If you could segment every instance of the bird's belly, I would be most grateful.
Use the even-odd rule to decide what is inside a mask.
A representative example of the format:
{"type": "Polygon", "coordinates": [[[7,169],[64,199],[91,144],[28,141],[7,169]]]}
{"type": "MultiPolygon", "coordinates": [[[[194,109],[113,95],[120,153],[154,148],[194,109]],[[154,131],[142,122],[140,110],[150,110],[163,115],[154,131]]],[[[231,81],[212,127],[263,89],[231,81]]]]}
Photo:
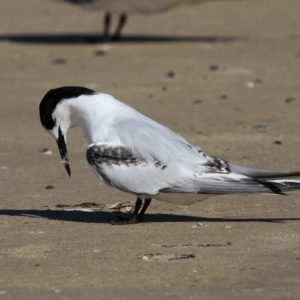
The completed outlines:
{"type": "Polygon", "coordinates": [[[174,204],[183,205],[187,205],[202,201],[210,197],[214,196],[216,195],[210,194],[194,194],[174,193],[160,193],[160,194],[153,196],[153,198],[159,200],[170,203],[174,204]]]}

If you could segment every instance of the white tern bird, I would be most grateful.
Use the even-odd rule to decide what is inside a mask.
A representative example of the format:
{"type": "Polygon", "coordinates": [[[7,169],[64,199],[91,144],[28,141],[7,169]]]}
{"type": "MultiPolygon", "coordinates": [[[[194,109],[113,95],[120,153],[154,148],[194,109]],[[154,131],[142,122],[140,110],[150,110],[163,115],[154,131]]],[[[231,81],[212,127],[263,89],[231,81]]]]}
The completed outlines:
{"type": "MultiPolygon", "coordinates": [[[[121,32],[124,27],[126,23],[128,14],[133,12],[145,14],[160,12],[173,8],[180,5],[194,4],[201,3],[220,2],[224,0],[58,0],[61,1],[68,2],[74,4],[87,8],[95,10],[103,10],[105,11],[103,36],[105,41],[110,40],[109,32],[111,25],[111,14],[119,14],[119,21],[115,32],[110,39],[117,40],[120,38],[121,32]]],[[[226,0],[227,1],[237,1],[235,0],[226,0]]]]}
{"type": "Polygon", "coordinates": [[[82,87],[60,87],[47,92],[40,104],[40,119],[43,126],[56,140],[61,155],[62,161],[69,175],[71,176],[66,141],[68,129],[77,126],[81,127],[89,143],[86,153],[87,161],[99,179],[109,186],[118,190],[136,195],[137,199],[134,212],[130,218],[121,220],[115,224],[132,224],[142,221],[145,212],[153,198],[171,203],[183,205],[200,201],[216,195],[248,193],[269,193],[285,195],[286,191],[300,189],[300,181],[285,179],[291,177],[300,177],[300,172],[263,170],[234,165],[220,158],[208,155],[168,128],[143,115],[127,105],[107,94],[101,93],[82,87]],[[145,200],[141,211],[142,200],[145,200]]]}

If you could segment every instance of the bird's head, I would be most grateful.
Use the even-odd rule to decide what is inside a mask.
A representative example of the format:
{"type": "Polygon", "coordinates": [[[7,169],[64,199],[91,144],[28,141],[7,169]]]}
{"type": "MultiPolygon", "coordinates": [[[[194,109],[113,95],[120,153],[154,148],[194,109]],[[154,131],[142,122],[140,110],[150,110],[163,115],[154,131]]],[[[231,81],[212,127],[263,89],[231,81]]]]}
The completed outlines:
{"type": "Polygon", "coordinates": [[[55,139],[57,143],[62,160],[66,170],[71,178],[71,171],[69,163],[68,153],[66,143],[66,137],[68,129],[72,127],[71,120],[71,113],[70,108],[67,102],[82,95],[91,95],[96,92],[83,87],[62,87],[48,91],[42,100],[39,107],[41,124],[55,139]]]}

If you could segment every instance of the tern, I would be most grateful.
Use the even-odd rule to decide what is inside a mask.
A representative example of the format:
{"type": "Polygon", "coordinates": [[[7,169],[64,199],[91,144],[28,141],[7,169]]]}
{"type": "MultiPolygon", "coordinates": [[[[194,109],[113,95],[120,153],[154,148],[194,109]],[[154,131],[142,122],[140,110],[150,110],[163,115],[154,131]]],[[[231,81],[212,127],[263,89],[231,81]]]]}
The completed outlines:
{"type": "Polygon", "coordinates": [[[213,196],[228,194],[247,194],[254,193],[286,195],[286,192],[300,189],[300,181],[287,179],[294,177],[300,177],[300,171],[276,171],[250,168],[232,164],[223,159],[206,154],[199,147],[195,147],[182,137],[168,128],[145,116],[124,103],[117,100],[112,96],[104,93],[100,93],[83,87],[70,87],[52,89],[46,93],[39,106],[41,124],[56,140],[63,163],[67,172],[71,176],[66,140],[67,133],[70,128],[78,126],[82,129],[89,144],[86,151],[86,156],[88,163],[99,179],[109,186],[120,191],[136,195],[137,198],[133,215],[128,219],[121,219],[113,224],[132,224],[141,222],[152,198],[175,204],[186,205],[201,201],[213,196]]]}
{"type": "MultiPolygon", "coordinates": [[[[97,10],[105,10],[104,23],[104,29],[103,33],[104,41],[110,40],[109,31],[111,26],[112,18],[112,14],[119,14],[119,19],[118,24],[114,34],[112,35],[111,40],[119,40],[121,32],[125,25],[127,21],[127,15],[132,12],[146,14],[161,12],[176,7],[180,5],[197,4],[215,2],[220,2],[225,1],[223,0],[58,0],[61,1],[68,2],[74,4],[90,9],[97,10]]],[[[235,0],[225,0],[226,1],[237,1],[235,0]]]]}

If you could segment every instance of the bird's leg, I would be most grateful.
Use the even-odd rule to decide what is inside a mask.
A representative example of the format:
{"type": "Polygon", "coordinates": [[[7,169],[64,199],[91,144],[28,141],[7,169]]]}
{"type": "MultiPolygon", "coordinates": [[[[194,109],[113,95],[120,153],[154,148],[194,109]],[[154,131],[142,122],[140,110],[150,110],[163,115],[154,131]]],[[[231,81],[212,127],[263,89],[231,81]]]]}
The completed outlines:
{"type": "Polygon", "coordinates": [[[103,38],[105,42],[108,41],[109,37],[109,30],[111,22],[111,15],[108,11],[105,15],[104,21],[104,25],[103,38]]]}
{"type": "Polygon", "coordinates": [[[144,204],[141,211],[137,217],[137,219],[140,223],[142,221],[145,213],[151,202],[152,198],[146,198],[144,202],[144,204]]]}
{"type": "Polygon", "coordinates": [[[121,225],[130,224],[134,224],[138,222],[138,213],[140,209],[142,204],[142,200],[138,197],[137,198],[135,205],[134,211],[131,217],[130,218],[126,218],[119,216],[118,215],[119,221],[111,221],[112,225],[121,225]]]}
{"type": "Polygon", "coordinates": [[[112,40],[119,40],[121,33],[121,31],[125,24],[127,20],[127,16],[124,12],[123,14],[121,14],[119,18],[119,22],[114,35],[113,34],[112,40]]]}
{"type": "Polygon", "coordinates": [[[134,211],[131,217],[129,218],[124,218],[119,216],[119,221],[112,221],[111,223],[114,225],[137,224],[135,223],[141,222],[145,213],[145,212],[150,204],[151,200],[151,198],[146,198],[140,214],[138,214],[139,211],[142,205],[142,201],[138,196],[137,198],[134,211]]]}

